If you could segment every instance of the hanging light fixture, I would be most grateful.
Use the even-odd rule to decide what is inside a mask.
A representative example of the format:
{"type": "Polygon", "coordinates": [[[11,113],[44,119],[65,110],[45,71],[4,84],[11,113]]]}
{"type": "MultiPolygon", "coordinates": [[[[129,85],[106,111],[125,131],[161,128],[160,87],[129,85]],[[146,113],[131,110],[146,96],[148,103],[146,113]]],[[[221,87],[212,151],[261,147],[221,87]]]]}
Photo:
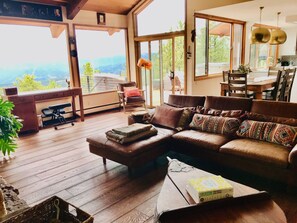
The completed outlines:
{"type": "Polygon", "coordinates": [[[279,16],[281,13],[282,12],[278,12],[277,15],[277,25],[276,29],[272,29],[271,34],[270,40],[269,43],[271,45],[275,45],[282,44],[286,41],[287,37],[286,33],[278,27],[279,17],[279,16]]]}
{"type": "Polygon", "coordinates": [[[251,37],[250,38],[251,44],[260,43],[267,43],[270,39],[270,32],[267,28],[263,27],[262,26],[261,22],[262,16],[262,11],[264,7],[260,7],[260,27],[254,28],[251,33],[251,37]]]}

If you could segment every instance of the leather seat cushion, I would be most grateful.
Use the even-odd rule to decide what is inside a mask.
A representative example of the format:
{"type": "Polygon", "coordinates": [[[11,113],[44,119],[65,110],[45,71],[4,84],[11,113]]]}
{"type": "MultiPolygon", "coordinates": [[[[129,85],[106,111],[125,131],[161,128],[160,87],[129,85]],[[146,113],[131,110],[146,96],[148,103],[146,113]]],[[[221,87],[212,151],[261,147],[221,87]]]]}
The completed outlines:
{"type": "Polygon", "coordinates": [[[220,148],[220,152],[225,153],[232,154],[249,158],[260,161],[262,161],[278,166],[282,168],[286,168],[289,164],[288,162],[288,158],[290,151],[289,149],[283,146],[267,142],[251,139],[236,139],[227,143],[220,148]]]}
{"type": "Polygon", "coordinates": [[[203,132],[198,131],[194,130],[186,130],[181,132],[177,133],[172,136],[174,140],[183,141],[185,141],[196,146],[198,146],[207,149],[217,150],[223,145],[229,141],[231,140],[226,136],[218,134],[203,132]]]}
{"type": "Polygon", "coordinates": [[[141,96],[136,96],[132,97],[127,97],[126,100],[127,103],[135,103],[139,102],[140,103],[145,102],[145,99],[141,96]]]}
{"type": "Polygon", "coordinates": [[[158,147],[158,145],[167,143],[175,132],[175,131],[167,129],[155,127],[158,131],[158,134],[149,138],[141,140],[131,143],[122,145],[113,141],[107,139],[105,133],[102,133],[98,135],[87,138],[87,142],[94,146],[99,150],[105,150],[106,153],[114,153],[118,154],[122,156],[131,157],[153,149],[158,147]]]}

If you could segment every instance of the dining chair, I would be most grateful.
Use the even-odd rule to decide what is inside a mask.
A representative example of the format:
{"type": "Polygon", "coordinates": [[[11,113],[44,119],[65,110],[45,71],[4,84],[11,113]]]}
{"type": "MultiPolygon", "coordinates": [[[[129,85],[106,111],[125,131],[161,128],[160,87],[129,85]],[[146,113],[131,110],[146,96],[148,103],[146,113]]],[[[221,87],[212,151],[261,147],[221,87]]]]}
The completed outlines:
{"type": "MultiPolygon", "coordinates": [[[[275,89],[275,87],[273,87],[268,89],[267,89],[263,91],[263,96],[262,94],[263,99],[270,100],[273,98],[273,93],[275,89]]],[[[277,76],[278,75],[278,71],[284,69],[280,67],[274,67],[270,66],[268,70],[268,72],[267,76],[269,77],[273,76],[277,76]]]]}
{"type": "Polygon", "coordinates": [[[242,73],[237,70],[233,70],[228,72],[228,93],[227,91],[228,96],[242,97],[255,98],[255,93],[247,90],[247,73],[242,73]]]}
{"type": "Polygon", "coordinates": [[[175,91],[179,91],[181,95],[183,90],[184,90],[182,86],[181,82],[178,76],[175,75],[174,78],[170,78],[169,76],[172,88],[174,91],[175,93],[175,91]]]}
{"type": "Polygon", "coordinates": [[[127,82],[125,83],[119,83],[117,87],[118,89],[117,94],[118,92],[119,102],[119,107],[123,106],[124,113],[125,111],[126,113],[126,108],[129,106],[134,106],[132,107],[139,106],[143,106],[146,111],[146,103],[144,97],[144,91],[140,89],[137,88],[137,86],[136,82],[127,82]]]}
{"type": "Polygon", "coordinates": [[[292,88],[296,72],[296,68],[292,69],[287,69],[285,70],[286,74],[285,79],[286,77],[285,81],[284,96],[284,100],[288,102],[290,101],[291,93],[292,88]]]}
{"type": "Polygon", "coordinates": [[[228,71],[228,96],[242,97],[246,97],[248,96],[247,91],[247,73],[234,73],[230,71],[228,71]]]}
{"type": "Polygon", "coordinates": [[[285,70],[279,70],[277,76],[276,84],[272,93],[272,97],[267,99],[278,101],[284,101],[284,95],[286,84],[285,80],[287,75],[285,70]]]}

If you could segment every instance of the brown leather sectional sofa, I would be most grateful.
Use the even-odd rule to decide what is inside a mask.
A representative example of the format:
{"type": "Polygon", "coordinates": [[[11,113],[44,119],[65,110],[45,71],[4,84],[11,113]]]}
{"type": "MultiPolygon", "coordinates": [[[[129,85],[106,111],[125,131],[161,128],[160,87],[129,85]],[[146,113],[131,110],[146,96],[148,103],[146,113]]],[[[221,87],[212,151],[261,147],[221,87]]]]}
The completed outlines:
{"type": "MultiPolygon", "coordinates": [[[[105,135],[90,137],[87,140],[89,144],[91,152],[103,157],[104,161],[110,159],[128,166],[133,167],[139,166],[154,159],[169,150],[171,150],[223,165],[252,173],[286,183],[293,186],[297,186],[297,145],[291,150],[284,146],[272,143],[248,138],[230,137],[223,135],[206,132],[202,132],[195,130],[184,130],[179,132],[158,126],[158,135],[145,140],[138,141],[127,145],[120,145],[111,141],[107,141],[105,135]]],[[[282,117],[283,120],[295,120],[297,124],[297,103],[277,102],[258,100],[254,100],[246,98],[240,98],[217,96],[199,96],[169,95],[168,104],[183,107],[191,107],[202,106],[209,108],[223,110],[242,110],[257,113],[267,116],[282,117]]],[[[133,122],[133,117],[129,115],[129,123],[133,122]]]]}
{"type": "MultiPolygon", "coordinates": [[[[283,146],[268,142],[253,139],[243,138],[231,138],[221,135],[193,130],[184,130],[173,135],[172,140],[171,149],[180,153],[198,157],[204,159],[237,169],[246,171],[251,173],[287,183],[288,185],[297,186],[297,145],[291,150],[283,146]]],[[[208,96],[204,97],[196,96],[190,96],[170,95],[168,103],[185,107],[197,105],[203,105],[208,108],[223,110],[235,110],[239,109],[269,116],[283,117],[290,119],[297,119],[297,103],[278,102],[240,98],[208,96]],[[200,102],[205,98],[204,104],[200,102]]]]}
{"type": "MultiPolygon", "coordinates": [[[[297,186],[297,145],[291,150],[281,145],[254,139],[236,137],[232,138],[223,135],[205,132],[201,132],[196,130],[182,130],[184,131],[174,133],[171,138],[169,148],[174,151],[203,159],[233,168],[287,183],[288,185],[297,186]]],[[[216,96],[197,96],[169,95],[168,104],[184,107],[194,107],[199,105],[208,108],[223,110],[241,110],[261,114],[267,116],[283,117],[285,119],[297,119],[297,103],[277,102],[272,101],[256,100],[245,98],[226,97],[216,96]]]]}

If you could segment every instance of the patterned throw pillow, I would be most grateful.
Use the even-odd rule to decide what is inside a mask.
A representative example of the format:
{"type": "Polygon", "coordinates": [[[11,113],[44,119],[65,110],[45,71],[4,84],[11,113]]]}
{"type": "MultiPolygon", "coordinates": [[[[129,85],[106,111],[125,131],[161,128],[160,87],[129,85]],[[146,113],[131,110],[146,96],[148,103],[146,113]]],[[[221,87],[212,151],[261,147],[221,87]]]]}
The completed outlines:
{"type": "Polygon", "coordinates": [[[238,136],[260,140],[274,143],[282,145],[288,147],[292,147],[296,144],[297,132],[297,127],[275,123],[269,122],[262,122],[250,120],[244,120],[238,129],[237,134],[238,136]]]}
{"type": "Polygon", "coordinates": [[[240,120],[236,118],[223,117],[206,115],[199,114],[195,114],[189,126],[194,129],[201,131],[220,134],[227,135],[233,135],[238,129],[240,125],[240,120]]]}
{"type": "Polygon", "coordinates": [[[188,107],[190,108],[184,108],[183,112],[177,125],[176,131],[181,131],[187,128],[188,128],[189,125],[191,121],[195,111],[195,108],[194,108],[188,107]]]}

